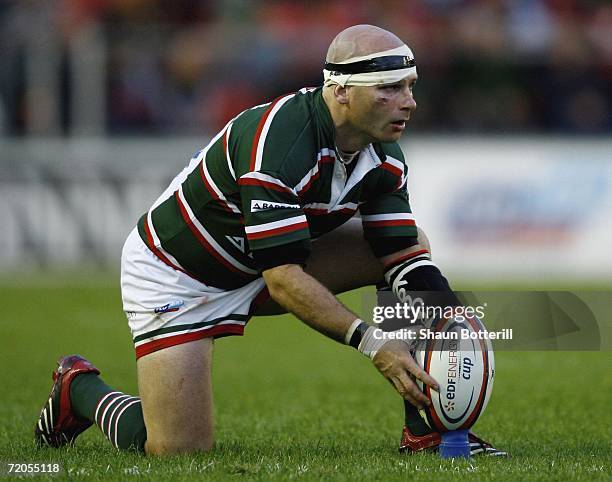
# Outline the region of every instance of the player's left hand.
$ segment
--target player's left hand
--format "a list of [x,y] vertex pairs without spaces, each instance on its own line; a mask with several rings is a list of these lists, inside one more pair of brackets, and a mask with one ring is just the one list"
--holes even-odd
[[411,355],[405,342],[398,340],[391,340],[384,344],[377,352],[372,361],[376,367],[384,377],[388,379],[402,397],[420,409],[431,404],[430,402],[413,380],[411,376],[422,381],[426,385],[437,391],[439,390],[439,384],[418,365]]

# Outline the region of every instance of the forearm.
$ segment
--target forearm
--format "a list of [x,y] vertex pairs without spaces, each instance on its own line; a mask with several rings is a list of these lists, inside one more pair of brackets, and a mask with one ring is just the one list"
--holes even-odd
[[331,292],[315,279],[308,274],[298,265],[284,265],[262,273],[265,279],[272,298],[278,303],[312,328],[333,339],[343,343],[345,335],[351,325],[358,316],[343,306]]
[[[393,385],[404,398],[416,406],[421,408],[430,403],[410,377],[414,376],[435,390],[439,390],[437,382],[432,378],[413,360],[405,343],[398,340],[393,341],[379,340],[372,336],[373,327],[369,327],[339,302],[334,295],[315,279],[303,271],[299,265],[290,264],[276,267],[263,272],[263,276],[273,299],[282,306],[294,314],[312,328],[339,342],[349,344],[373,360],[376,367]],[[352,332],[347,334],[350,327]]]

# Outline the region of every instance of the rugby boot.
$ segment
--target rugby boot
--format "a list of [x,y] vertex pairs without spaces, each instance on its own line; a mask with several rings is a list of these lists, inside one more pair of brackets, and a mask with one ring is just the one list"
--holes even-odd
[[79,434],[91,426],[93,422],[79,417],[73,412],[70,397],[70,385],[77,375],[85,373],[100,373],[98,369],[86,359],[78,355],[69,355],[58,358],[58,368],[54,371],[52,376],[54,383],[49,397],[42,409],[37,423],[35,427],[35,440],[38,446],[60,447],[67,444],[72,444]]
[[420,436],[414,435],[406,425],[403,428],[403,430],[399,448],[399,453],[413,453],[426,450],[437,450],[441,442],[441,437],[440,433],[433,431],[427,434]]
[[[437,432],[433,431],[427,434],[421,436],[417,436],[411,433],[408,427],[404,426],[399,448],[399,453],[415,453],[421,451],[438,451],[441,441],[441,435]],[[477,436],[470,431],[468,435],[471,456],[479,455],[496,456],[502,457],[507,456],[507,453],[494,448],[490,443]]]
[[504,457],[508,455],[507,452],[499,450],[495,448],[488,442],[482,439],[470,431],[468,434],[468,438],[470,445],[470,452],[471,456],[478,455],[483,455],[497,457]]

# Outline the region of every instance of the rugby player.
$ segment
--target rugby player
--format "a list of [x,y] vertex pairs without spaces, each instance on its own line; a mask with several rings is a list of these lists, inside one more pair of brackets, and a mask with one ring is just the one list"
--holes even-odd
[[[155,454],[170,454],[209,450],[213,446],[212,357],[214,338],[241,334],[251,315],[289,312],[320,333],[351,346],[367,356],[405,400],[406,420],[400,450],[410,452],[438,446],[441,436],[427,428],[416,409],[430,403],[413,381],[415,377],[436,390],[437,384],[411,357],[407,341],[375,339],[372,328],[339,302],[334,294],[366,286],[386,283],[394,290],[450,290],[448,283],[430,259],[427,238],[417,227],[409,204],[406,165],[397,142],[417,105],[412,93],[418,76],[412,50],[392,33],[371,25],[357,25],[340,32],[330,45],[324,65],[324,87],[306,88],[244,111],[231,120],[189,163],[139,221],[125,243],[122,254],[121,283],[123,304],[135,344],[139,398],[116,391],[103,382],[96,367],[78,355],[62,357],[53,375],[54,385],[34,430],[37,443],[56,447],[71,442],[94,422],[115,447]],[[472,437],[473,453],[495,450],[485,442]]]

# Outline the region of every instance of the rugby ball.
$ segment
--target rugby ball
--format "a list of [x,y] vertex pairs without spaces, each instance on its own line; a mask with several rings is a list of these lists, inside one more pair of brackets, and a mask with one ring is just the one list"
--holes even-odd
[[435,391],[417,380],[419,386],[432,403],[420,412],[431,428],[439,432],[470,428],[477,420],[487,406],[492,390],[495,370],[492,346],[485,327],[479,319],[465,316],[456,316],[446,319],[441,317],[427,332],[423,331],[415,352],[415,359],[420,366],[440,384],[440,392]]

